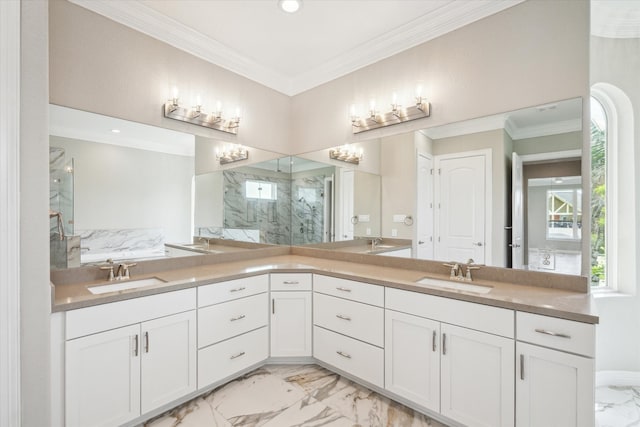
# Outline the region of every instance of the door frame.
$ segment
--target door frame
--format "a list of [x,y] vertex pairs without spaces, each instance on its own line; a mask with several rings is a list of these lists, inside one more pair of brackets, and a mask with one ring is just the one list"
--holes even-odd
[[426,242],[431,246],[431,253],[433,256],[434,250],[434,233],[435,229],[434,194],[435,189],[434,178],[434,155],[430,153],[419,150],[416,150],[416,160],[415,164],[416,172],[416,219],[415,217],[416,225],[414,232],[414,241],[412,247],[413,258],[420,259],[419,254],[418,242],[420,238],[419,232],[421,227],[419,225],[422,220],[422,213],[418,202],[420,189],[419,180],[419,167],[420,157],[423,157],[431,162],[431,182],[429,183],[431,187],[431,198],[430,202],[431,206],[431,233],[430,242]]
[[[490,147],[484,149],[474,150],[436,155],[433,156],[434,174],[434,204],[440,200],[440,191],[439,186],[435,184],[437,179],[439,182],[439,172],[436,177],[435,171],[439,168],[439,160],[445,160],[468,157],[484,156],[485,160],[485,198],[488,202],[485,205],[485,217],[484,222],[485,230],[484,245],[485,251],[484,258],[484,264],[490,266],[493,260],[493,244],[492,240],[493,234],[493,228],[492,224],[493,214],[493,175],[492,177],[493,166],[492,157],[493,151]],[[440,211],[438,208],[437,213],[434,209],[434,235],[440,226]],[[456,260],[460,262],[466,260]]]

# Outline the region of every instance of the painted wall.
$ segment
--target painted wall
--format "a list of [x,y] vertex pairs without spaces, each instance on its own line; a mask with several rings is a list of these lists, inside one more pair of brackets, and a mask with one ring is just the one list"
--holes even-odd
[[164,230],[166,243],[183,243],[191,241],[191,191],[194,172],[194,157],[175,155],[94,142],[51,136],[50,145],[66,149],[66,158],[74,158],[74,214],[75,230],[151,228],[160,228]]
[[546,136],[516,140],[513,141],[514,151],[521,155],[573,150],[582,150],[583,136],[582,132],[570,132],[561,134]]
[[[640,277],[640,252],[636,249],[640,238],[640,227],[636,227],[634,236],[625,235],[624,240],[632,244],[635,251],[635,259],[630,259],[622,265],[624,269],[619,276],[618,287],[628,289],[632,292],[614,297],[596,297],[596,304],[600,317],[600,324],[597,329],[596,370],[627,370],[640,371],[640,340],[637,335],[640,328],[640,294],[637,290],[637,282],[631,278]],[[628,145],[629,149],[624,157],[634,160],[621,178],[621,182],[634,182],[636,193],[640,187],[640,153],[634,147],[640,147],[640,85],[637,77],[640,73],[640,39],[615,39],[591,37],[591,84],[600,83],[609,83],[616,86],[626,93],[632,103],[633,117],[626,118],[627,122],[633,121],[634,133],[633,143]],[[623,196],[621,207],[628,212],[640,212],[640,197],[629,199]],[[618,222],[620,229],[624,234],[624,224],[637,222],[639,218],[635,215],[631,218]]]
[[[589,1],[549,1],[532,0],[517,5],[494,15],[293,97],[292,101],[291,140],[296,142],[293,153],[309,152],[330,146],[382,137],[546,103],[550,101],[579,97],[586,98],[588,93],[588,27]],[[423,84],[425,95],[432,104],[432,117],[363,133],[353,136],[349,117],[351,104],[368,105],[370,98],[376,98],[378,105],[388,105],[393,91],[397,91],[400,104],[411,102],[417,83]],[[307,120],[311,117],[323,117],[323,120]]]
[[[56,104],[226,141],[230,141],[287,154],[291,145],[288,127],[290,111],[289,97],[241,76],[237,75],[66,1],[50,1],[50,10],[50,102]],[[227,117],[234,114],[236,106],[241,107],[241,122],[237,137],[232,135],[162,117],[161,107],[171,95],[174,85],[179,89],[179,96],[186,105],[194,105],[196,96],[200,94],[204,107],[213,105],[220,100]]]

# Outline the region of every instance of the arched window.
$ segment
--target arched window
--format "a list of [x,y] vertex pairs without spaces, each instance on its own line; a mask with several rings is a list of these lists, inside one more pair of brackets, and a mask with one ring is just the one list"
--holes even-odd
[[606,193],[607,183],[607,117],[603,105],[595,98],[591,96],[591,117],[590,128],[591,136],[591,265],[591,281],[593,286],[606,286],[607,256],[606,225],[607,197]]
[[606,83],[597,83],[592,86],[591,113],[591,273],[592,285],[605,289],[631,294],[636,292],[637,235],[636,228],[636,182],[633,108],[630,99],[619,87]]

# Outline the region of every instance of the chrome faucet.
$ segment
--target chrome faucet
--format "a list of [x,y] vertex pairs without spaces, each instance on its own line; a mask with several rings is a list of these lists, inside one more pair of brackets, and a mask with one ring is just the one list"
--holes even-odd
[[455,262],[450,262],[452,263],[444,263],[443,265],[450,268],[450,274],[449,278],[452,280],[465,280],[465,277],[461,267],[459,263]]
[[378,237],[371,239],[371,250],[375,250],[378,244],[379,244],[382,242],[382,238]]
[[101,266],[100,269],[103,270],[108,270],[108,280],[111,281],[115,280],[114,271],[114,261],[110,258],[106,260],[107,266]]
[[130,273],[129,269],[137,265],[137,263],[125,264],[127,263],[122,263],[118,265],[117,274],[115,280],[126,280],[130,279]]
[[205,237],[199,237],[198,241],[202,242],[206,242],[206,248],[209,249],[210,245],[210,239]]

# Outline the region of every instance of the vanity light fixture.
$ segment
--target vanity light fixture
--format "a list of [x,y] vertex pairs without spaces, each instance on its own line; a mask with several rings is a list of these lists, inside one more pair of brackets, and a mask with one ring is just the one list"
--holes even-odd
[[350,115],[352,130],[354,134],[410,121],[430,116],[430,105],[421,94],[421,88],[418,88],[415,98],[415,103],[405,108],[398,104],[397,98],[397,94],[393,93],[390,112],[382,113],[375,110],[375,100],[370,101],[369,115],[364,119],[356,114],[356,106],[352,105],[350,111]]
[[340,147],[336,147],[329,150],[329,157],[334,160],[337,160],[358,165],[363,158],[363,151],[361,147],[359,150],[357,150],[349,145],[345,145]]
[[234,162],[248,159],[248,150],[241,145],[237,144],[233,144],[220,151],[216,150],[216,160],[222,165]]
[[239,109],[238,109],[235,117],[228,119],[222,118],[221,106],[218,102],[215,109],[217,110],[207,113],[204,110],[198,95],[195,106],[191,107],[184,107],[180,106],[180,101],[177,94],[177,90],[174,89],[173,97],[166,102],[163,107],[164,117],[185,122],[204,127],[221,131],[232,134],[237,134],[240,120]]

